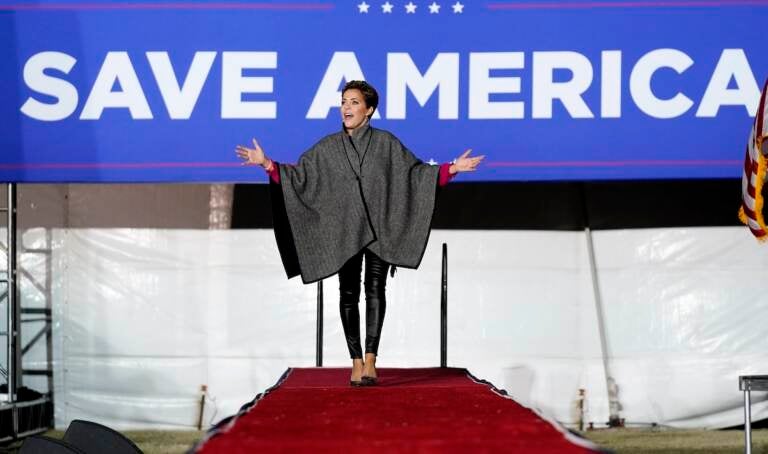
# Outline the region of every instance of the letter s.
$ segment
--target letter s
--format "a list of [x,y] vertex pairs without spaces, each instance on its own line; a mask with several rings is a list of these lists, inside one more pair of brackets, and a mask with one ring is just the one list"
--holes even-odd
[[39,93],[57,98],[57,103],[43,103],[31,97],[27,99],[20,109],[22,113],[32,118],[43,121],[56,121],[65,119],[73,113],[77,107],[78,95],[76,88],[67,81],[45,74],[44,70],[50,68],[68,74],[76,62],[75,58],[67,54],[59,52],[41,52],[31,57],[24,66],[23,76],[26,84],[29,88]]

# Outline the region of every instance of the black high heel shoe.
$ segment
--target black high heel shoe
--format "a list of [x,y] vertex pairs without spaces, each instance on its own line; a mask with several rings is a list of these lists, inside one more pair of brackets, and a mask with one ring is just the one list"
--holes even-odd
[[364,384],[362,380],[358,381],[350,380],[350,386],[353,387],[360,387],[364,386]]
[[377,377],[362,376],[361,379],[362,386],[373,386],[377,385],[377,381],[378,381]]

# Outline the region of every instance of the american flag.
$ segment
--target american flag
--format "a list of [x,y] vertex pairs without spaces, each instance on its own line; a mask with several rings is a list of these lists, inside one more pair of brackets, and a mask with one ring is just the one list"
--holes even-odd
[[768,89],[768,80],[766,80],[760,100],[759,106],[748,141],[742,179],[742,204],[738,214],[741,221],[748,226],[753,235],[762,242],[768,240],[768,229],[765,224],[763,213],[764,200],[761,192],[766,179],[766,170],[768,155],[768,142],[764,143],[767,147],[763,150],[764,140],[768,138],[768,122],[766,118],[768,114],[768,106],[766,102],[766,93]]

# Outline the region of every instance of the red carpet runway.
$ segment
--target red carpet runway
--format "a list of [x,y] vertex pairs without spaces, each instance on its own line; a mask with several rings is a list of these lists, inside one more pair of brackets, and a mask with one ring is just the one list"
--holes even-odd
[[235,416],[219,424],[193,452],[200,453],[327,452],[504,452],[558,454],[599,452],[599,448],[573,435],[505,396],[491,385],[477,380],[464,369],[448,368],[396,369],[379,369],[379,385],[373,387],[353,388],[349,386],[349,369],[329,368],[293,368],[288,370],[277,384],[248,404]]

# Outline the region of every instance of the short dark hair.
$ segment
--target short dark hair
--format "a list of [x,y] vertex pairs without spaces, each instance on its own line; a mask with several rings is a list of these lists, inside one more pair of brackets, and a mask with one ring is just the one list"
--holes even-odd
[[365,81],[353,80],[346,83],[342,91],[342,96],[347,91],[351,89],[358,89],[363,95],[366,107],[372,107],[374,112],[378,105],[379,97],[375,88]]

